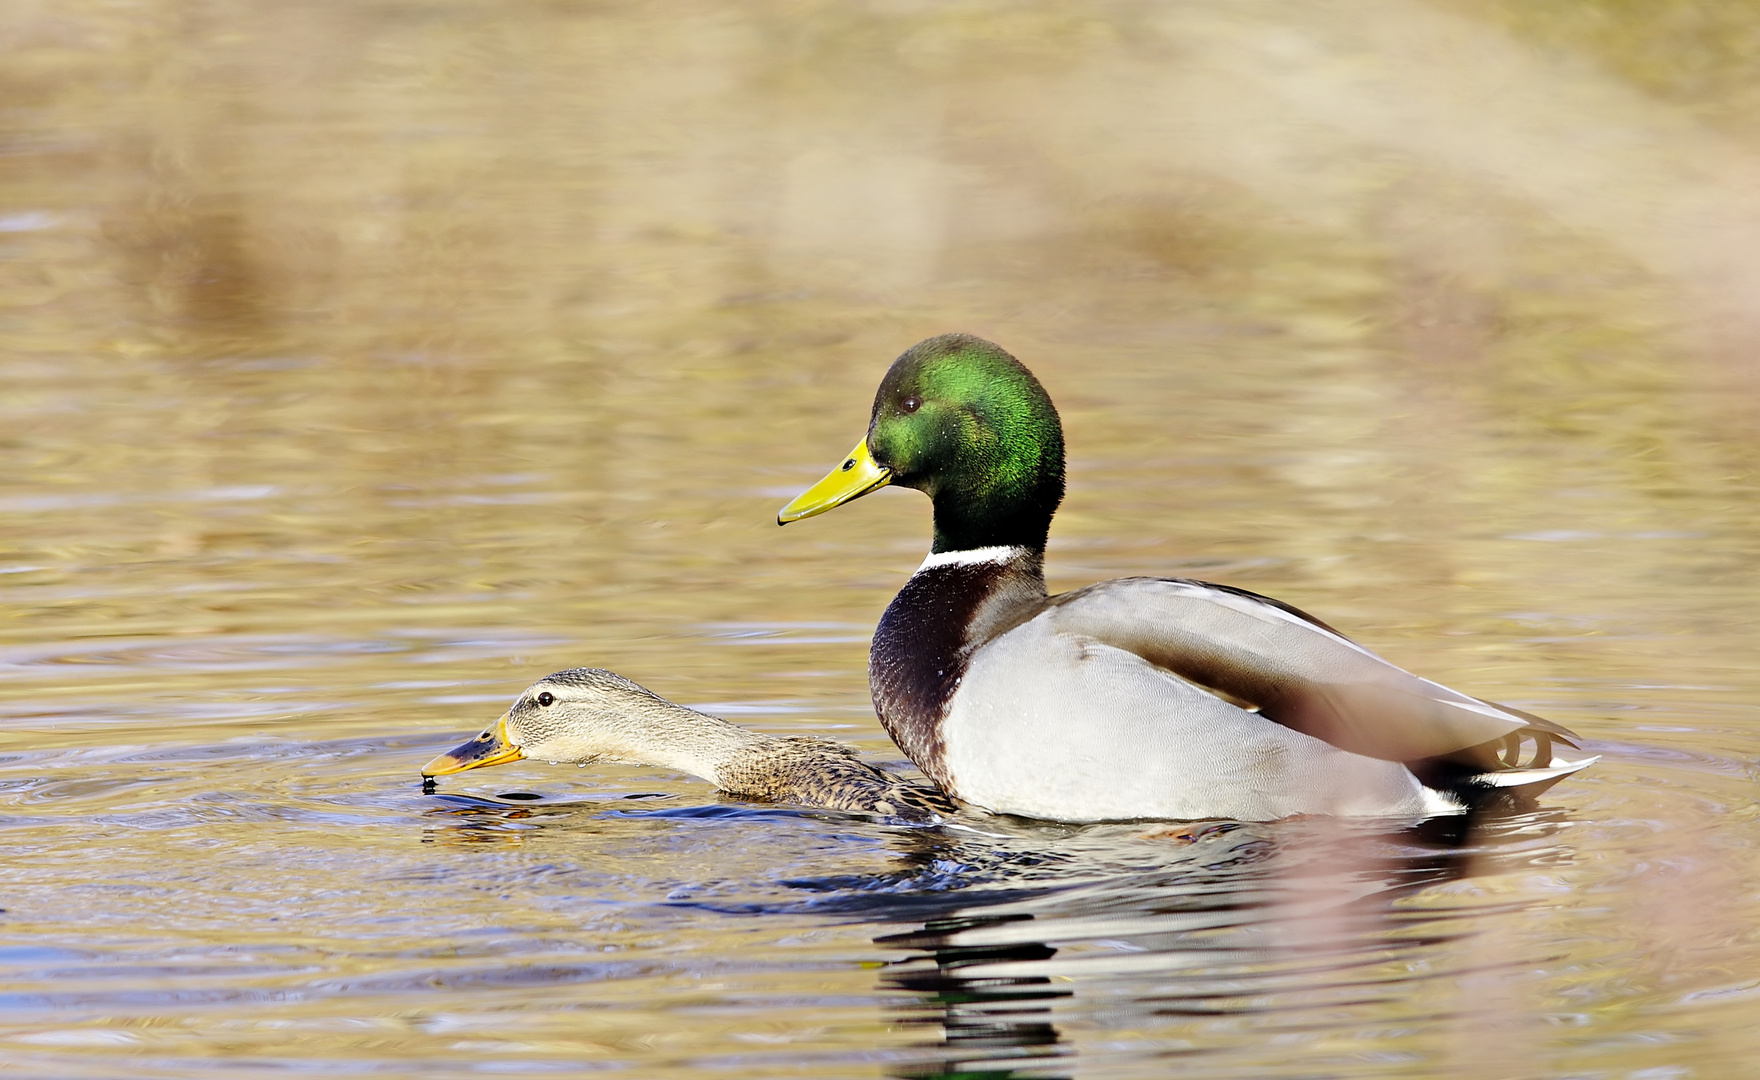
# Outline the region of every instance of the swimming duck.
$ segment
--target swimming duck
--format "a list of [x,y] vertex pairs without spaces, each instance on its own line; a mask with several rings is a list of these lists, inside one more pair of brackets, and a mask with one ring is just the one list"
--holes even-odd
[[819,514],[892,483],[919,489],[933,501],[932,551],[883,613],[870,647],[869,688],[881,723],[905,754],[946,793],[990,811],[1074,822],[1146,818],[1272,820],[1300,814],[1427,816],[1497,802],[1521,804],[1595,759],[1561,760],[1553,747],[1578,744],[1572,731],[1525,712],[1475,698],[1406,672],[1293,606],[1238,588],[1179,578],[1125,577],[1050,597],[1042,564],[1050,523],[1065,490],[1061,422],[1048,394],[1025,366],[995,344],[962,333],[923,340],[897,358],[879,385],[866,436],[832,472],[779,511],[779,525]]
[[619,675],[602,669],[576,668],[554,673],[529,686],[487,731],[423,766],[423,779],[529,758],[580,765],[600,761],[663,767],[699,776],[730,794],[763,801],[877,814],[913,823],[934,823],[957,809],[942,793],[864,763],[848,745],[815,738],[767,736],[676,704]]

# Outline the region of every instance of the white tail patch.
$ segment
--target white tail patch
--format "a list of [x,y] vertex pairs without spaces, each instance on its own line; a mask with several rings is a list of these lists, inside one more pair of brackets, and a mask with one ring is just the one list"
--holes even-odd
[[1521,789],[1528,789],[1529,793],[1537,795],[1566,777],[1598,761],[1598,755],[1575,761],[1553,758],[1556,763],[1548,767],[1502,770],[1481,774],[1473,778],[1478,782],[1491,786]]

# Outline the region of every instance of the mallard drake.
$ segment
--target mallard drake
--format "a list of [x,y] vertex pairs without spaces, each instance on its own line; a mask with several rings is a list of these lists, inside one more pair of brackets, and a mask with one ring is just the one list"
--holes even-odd
[[615,673],[601,669],[575,668],[554,673],[529,686],[493,725],[476,737],[422,767],[423,779],[529,758],[559,763],[583,764],[602,761],[670,768],[703,778],[729,794],[762,801],[877,814],[913,823],[934,823],[957,809],[942,793],[864,763],[852,747],[824,739],[768,736],[676,704]]
[[1061,422],[1048,394],[1025,366],[995,344],[962,333],[924,340],[897,358],[879,385],[866,435],[833,471],[778,512],[780,525],[819,514],[891,483],[920,489],[934,502],[932,551],[883,613],[870,647],[869,688],[881,723],[905,754],[947,793],[989,811],[1074,822],[1146,818],[1271,820],[1299,814],[1427,816],[1497,802],[1521,804],[1596,759],[1562,760],[1553,748],[1578,743],[1571,731],[1531,714],[1457,692],[1392,665],[1306,612],[1244,589],[1179,578],[1126,577],[1049,597],[1041,569],[1050,523],[1065,490]]

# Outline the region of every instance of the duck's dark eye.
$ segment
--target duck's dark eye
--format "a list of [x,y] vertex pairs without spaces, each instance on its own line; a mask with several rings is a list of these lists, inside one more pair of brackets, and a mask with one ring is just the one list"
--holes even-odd
[[547,707],[553,704],[555,699],[551,693],[546,691],[541,693],[534,699],[539,706],[543,707]]
[[920,398],[914,395],[905,397],[900,403],[900,408],[906,414],[914,414],[921,406],[922,402]]

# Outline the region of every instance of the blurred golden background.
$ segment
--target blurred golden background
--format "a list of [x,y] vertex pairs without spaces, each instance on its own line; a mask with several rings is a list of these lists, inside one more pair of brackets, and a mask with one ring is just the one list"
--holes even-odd
[[[1454,973],[1486,947],[1515,974],[1410,986],[1389,966],[1390,998],[1270,1042],[1149,1011],[1129,1021],[1150,1046],[1210,1045],[1214,1075],[1288,1075],[1315,1045],[1343,1046],[1339,1076],[1729,1076],[1753,1058],[1756,725],[1760,514],[1760,3],[1701,0],[1383,0],[1035,3],[215,2],[12,0],[0,10],[0,780],[16,824],[8,935],[135,967],[47,997],[70,976],[27,951],[0,971],[33,1005],[0,1028],[5,1055],[49,1073],[175,1075],[265,1061],[461,1076],[483,1062],[616,1063],[655,1075],[868,1075],[904,1038],[874,1011],[872,924],[682,924],[652,905],[689,888],[782,889],[780,874],[954,859],[897,853],[882,831],[807,842],[768,819],[724,830],[573,814],[474,821],[496,861],[421,841],[453,830],[415,790],[415,770],[547,670],[592,663],[770,731],[834,733],[895,759],[866,701],[866,635],[928,544],[928,505],[902,491],[779,532],[774,511],[857,440],[885,365],[920,337],[960,329],[998,340],[1037,372],[1064,414],[1073,471],[1049,555],[1054,588],[1135,572],[1220,579],[1298,603],[1421,674],[1567,722],[1609,757],[1552,795],[1570,854],[1479,873],[1411,903],[1501,902],[1480,935],[1411,961]],[[512,927],[482,954],[522,971],[562,948],[698,958],[640,985],[544,985],[518,1000],[445,982],[428,935]],[[532,764],[455,785],[486,802],[505,787],[714,800],[702,785],[632,769],[563,774]],[[209,1012],[186,1007],[177,956],[225,966],[239,949],[291,957],[271,975],[226,975]],[[1113,1058],[1104,1011],[1074,1021],[1097,1073],[1159,1075],[1166,1058]],[[776,1004],[679,1027],[712,968],[724,999]],[[755,1029],[804,1055],[746,1056]],[[586,1032],[577,1011],[644,999]],[[265,986],[304,1003],[271,1025]]]

